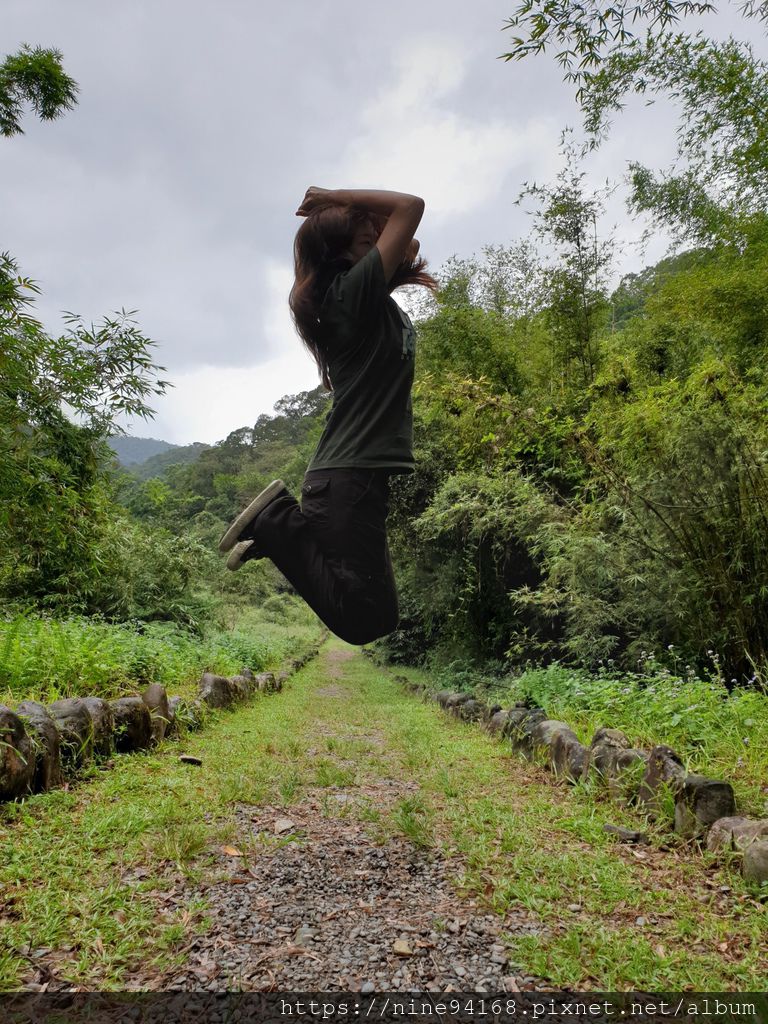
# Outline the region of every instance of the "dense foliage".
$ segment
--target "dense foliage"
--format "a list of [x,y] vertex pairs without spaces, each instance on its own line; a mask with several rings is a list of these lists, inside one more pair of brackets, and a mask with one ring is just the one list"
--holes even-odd
[[[543,196],[541,214],[550,254],[560,248],[556,263],[526,277],[538,281],[537,303],[524,305],[514,273],[500,278],[494,267],[519,263],[518,246],[487,260],[449,264],[434,310],[420,323],[421,374],[417,386],[418,470],[398,484],[393,539],[403,589],[404,628],[387,642],[392,656],[414,659],[428,647],[440,658],[542,663],[560,659],[592,667],[608,657],[631,669],[643,650],[667,650],[703,667],[713,649],[721,656],[729,684],[765,681],[768,609],[768,503],[765,353],[768,231],[764,217],[753,217],[743,246],[721,241],[629,276],[610,294],[600,274],[611,255],[595,241],[595,207],[580,194],[580,180],[569,178]],[[497,285],[493,301],[484,282],[491,274]],[[498,286],[509,291],[500,302]]]
[[[633,671],[643,651],[667,652],[704,671],[716,652],[726,684],[764,684],[768,645],[768,506],[765,353],[768,228],[764,217],[751,218],[745,243],[723,241],[662,260],[609,289],[613,246],[598,236],[602,197],[587,193],[583,177],[569,166],[552,186],[531,188],[527,196],[537,204],[534,236],[508,247],[487,248],[479,257],[451,260],[443,269],[440,292],[420,308],[417,382],[415,389],[417,471],[394,481],[391,541],[401,593],[402,627],[383,644],[391,658],[491,665],[497,669],[558,662],[594,668],[610,659],[623,671]],[[324,422],[329,398],[321,388],[279,402],[275,413],[235,432],[188,464],[166,467],[157,478],[125,481],[121,497],[135,518],[212,549],[223,525],[251,495],[279,475],[295,490]],[[217,587],[261,601],[287,585],[267,562],[234,576],[210,565]]]
[[292,620],[296,636],[290,629],[266,627],[262,616],[257,627],[244,616],[234,629],[207,628],[201,637],[173,623],[146,623],[139,620],[112,624],[96,618],[59,618],[26,614],[0,620],[0,700],[6,703],[31,698],[48,702],[64,697],[90,695],[112,698],[153,682],[178,690],[196,683],[203,671],[236,674],[245,666],[254,671],[278,667],[280,661],[306,644],[305,618]]

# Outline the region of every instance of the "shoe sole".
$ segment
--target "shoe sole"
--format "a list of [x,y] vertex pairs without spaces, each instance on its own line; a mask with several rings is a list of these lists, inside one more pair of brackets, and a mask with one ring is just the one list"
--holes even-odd
[[246,561],[243,556],[254,543],[253,541],[243,541],[236,544],[232,550],[226,563],[226,567],[232,571],[238,571]]
[[235,519],[223,536],[219,544],[219,552],[225,553],[231,550],[238,542],[241,533],[265,507],[285,489],[285,483],[281,480],[275,480],[270,483]]

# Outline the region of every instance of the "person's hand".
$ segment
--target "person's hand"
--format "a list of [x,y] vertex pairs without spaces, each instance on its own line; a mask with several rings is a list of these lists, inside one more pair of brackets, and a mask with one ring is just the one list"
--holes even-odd
[[420,247],[419,239],[413,238],[409,244],[405,256],[405,260],[410,263],[414,262],[416,260]]
[[296,212],[296,216],[306,216],[313,210],[320,206],[328,204],[331,190],[325,189],[315,186],[310,186],[307,190],[303,199],[299,207]]

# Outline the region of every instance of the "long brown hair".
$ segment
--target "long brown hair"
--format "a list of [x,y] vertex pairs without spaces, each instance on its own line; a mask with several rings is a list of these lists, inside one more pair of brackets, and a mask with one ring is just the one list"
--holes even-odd
[[[326,293],[336,275],[348,269],[353,265],[351,260],[343,255],[351,244],[358,226],[369,220],[379,234],[386,220],[358,207],[328,204],[313,210],[306,218],[297,232],[294,245],[295,280],[289,296],[289,304],[296,329],[304,344],[316,362],[324,385],[328,390],[332,390],[324,334],[318,315]],[[404,260],[396,270],[388,286],[390,292],[403,285],[421,285],[434,290],[437,286],[435,279],[426,272],[426,261],[420,257],[413,261]]]

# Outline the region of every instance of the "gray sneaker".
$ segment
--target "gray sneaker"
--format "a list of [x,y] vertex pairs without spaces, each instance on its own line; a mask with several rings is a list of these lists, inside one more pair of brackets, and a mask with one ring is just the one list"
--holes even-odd
[[259,514],[277,497],[283,492],[287,492],[284,482],[278,479],[271,482],[233,521],[219,543],[219,552],[225,553],[231,550],[241,540],[249,539],[240,537],[253,522]]
[[229,570],[236,571],[242,567],[247,561],[263,557],[256,548],[255,542],[246,540],[236,544],[232,550],[227,560],[226,565]]

